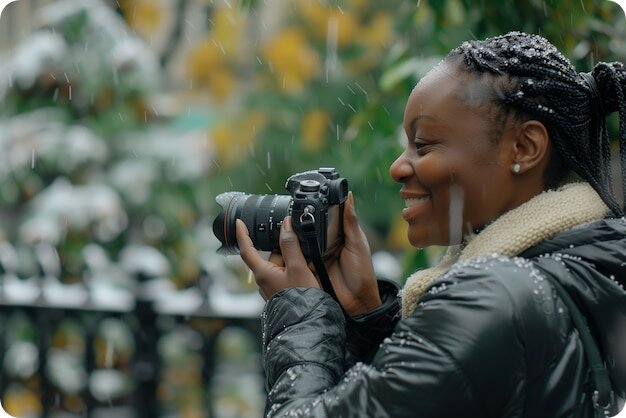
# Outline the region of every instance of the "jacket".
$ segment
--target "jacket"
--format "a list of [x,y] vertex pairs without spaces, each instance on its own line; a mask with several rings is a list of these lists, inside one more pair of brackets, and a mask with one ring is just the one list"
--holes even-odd
[[[497,252],[463,258],[462,254],[428,285],[416,300],[415,306],[399,321],[399,305],[389,286],[381,287],[384,303],[379,309],[363,318],[345,318],[338,304],[320,289],[292,288],[278,293],[267,302],[263,315],[263,357],[268,389],[266,416],[345,417],[593,417],[605,412],[594,407],[594,384],[579,331],[572,322],[572,315],[552,283],[556,279],[566,290],[585,317],[609,373],[613,396],[606,413],[616,414],[626,391],[626,294],[623,287],[626,276],[626,220],[610,218],[580,223],[575,216],[575,225],[532,244],[519,247],[517,255],[504,255]],[[528,228],[529,219],[520,218],[517,228]],[[510,226],[499,230],[515,237]],[[562,193],[547,200],[562,202]],[[551,213],[555,220],[565,214]],[[541,219],[537,225],[550,224]],[[368,338],[368,329],[374,330]]]

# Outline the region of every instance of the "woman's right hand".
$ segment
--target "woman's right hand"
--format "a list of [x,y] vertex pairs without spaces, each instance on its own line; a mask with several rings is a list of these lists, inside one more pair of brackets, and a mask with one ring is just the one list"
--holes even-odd
[[338,299],[346,312],[352,316],[366,313],[380,306],[381,302],[371,257],[371,251],[365,234],[358,224],[354,203],[354,196],[350,191],[344,207],[343,220],[344,244],[326,264],[327,271]]

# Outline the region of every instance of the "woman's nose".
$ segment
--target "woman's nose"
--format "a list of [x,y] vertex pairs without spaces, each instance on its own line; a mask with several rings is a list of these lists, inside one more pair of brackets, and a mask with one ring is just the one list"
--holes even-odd
[[404,179],[410,176],[413,171],[410,162],[406,157],[404,152],[396,158],[396,159],[391,165],[389,169],[390,174],[394,181],[399,182],[404,182]]

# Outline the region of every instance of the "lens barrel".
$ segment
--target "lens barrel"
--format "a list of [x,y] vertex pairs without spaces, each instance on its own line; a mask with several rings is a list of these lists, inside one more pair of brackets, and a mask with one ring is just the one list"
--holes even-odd
[[223,245],[218,249],[218,253],[225,255],[234,255],[239,253],[236,236],[236,219],[241,219],[246,225],[253,243],[258,250],[267,251],[279,250],[279,238],[280,226],[284,217],[290,214],[293,201],[292,197],[287,195],[251,195],[239,192],[228,192],[217,195],[216,200],[223,209],[214,220],[213,227],[214,234]]

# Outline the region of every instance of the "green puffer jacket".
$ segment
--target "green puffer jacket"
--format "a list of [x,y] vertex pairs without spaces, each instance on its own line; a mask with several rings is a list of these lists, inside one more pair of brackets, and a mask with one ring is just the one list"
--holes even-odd
[[385,302],[381,308],[356,322],[346,321],[338,304],[319,289],[287,289],[269,299],[263,314],[264,341],[263,356],[269,394],[266,415],[272,417],[433,417],[595,417],[597,413],[593,406],[592,393],[594,389],[582,344],[568,310],[545,275],[552,275],[566,288],[586,318],[608,368],[615,396],[610,415],[617,413],[626,391],[626,294],[622,286],[626,281],[626,219],[606,219],[566,231],[525,251],[517,257],[492,256],[480,257],[457,263],[426,292],[410,316],[398,321],[399,307],[392,288],[387,285],[381,287]]

